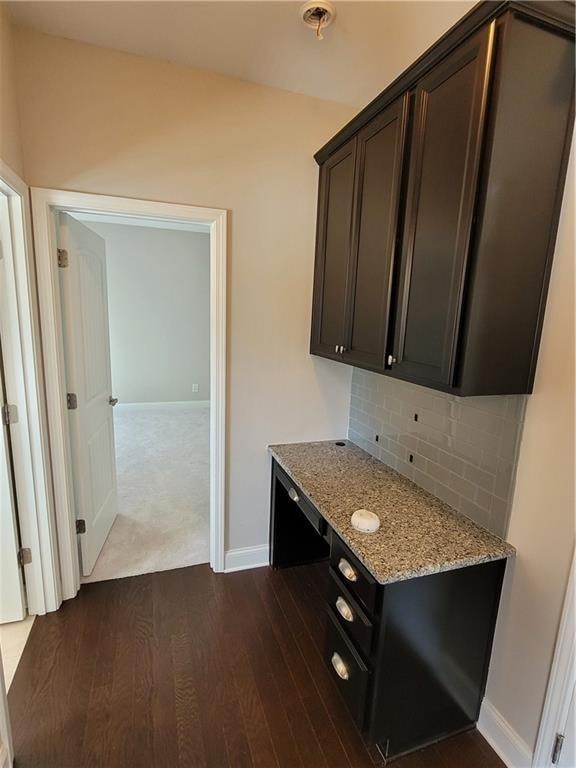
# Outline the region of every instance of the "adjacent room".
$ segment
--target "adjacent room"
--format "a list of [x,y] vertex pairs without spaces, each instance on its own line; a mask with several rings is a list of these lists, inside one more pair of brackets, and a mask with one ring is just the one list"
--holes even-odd
[[153,222],[147,225],[139,219],[103,222],[86,213],[79,222],[101,238],[105,253],[114,436],[117,484],[117,515],[91,573],[84,575],[84,581],[98,581],[189,566],[209,561],[210,299],[210,236],[206,226]]

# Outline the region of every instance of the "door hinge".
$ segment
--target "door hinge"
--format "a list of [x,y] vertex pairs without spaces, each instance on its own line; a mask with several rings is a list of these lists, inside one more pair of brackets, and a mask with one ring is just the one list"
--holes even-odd
[[558,763],[562,749],[564,741],[564,735],[557,732],[555,739],[552,752],[551,761],[553,765]]
[[29,565],[32,561],[31,548],[20,548],[18,552],[18,562],[19,566]]
[[85,534],[86,532],[86,523],[84,519],[76,519],[76,533],[79,534]]
[[58,267],[63,268],[67,268],[69,264],[68,251],[62,248],[57,248]]
[[2,423],[7,426],[18,422],[18,414],[17,405],[3,404],[1,410]]
[[77,409],[78,406],[77,401],[77,395],[74,393],[67,393],[67,407],[70,411],[71,410]]

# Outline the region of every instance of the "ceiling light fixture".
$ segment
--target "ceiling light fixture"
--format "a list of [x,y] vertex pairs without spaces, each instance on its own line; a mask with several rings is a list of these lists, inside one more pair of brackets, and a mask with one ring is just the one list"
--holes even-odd
[[300,16],[303,22],[308,26],[315,29],[317,39],[322,41],[323,37],[322,30],[334,21],[336,14],[335,8],[332,3],[325,0],[311,0],[302,5],[300,9]]

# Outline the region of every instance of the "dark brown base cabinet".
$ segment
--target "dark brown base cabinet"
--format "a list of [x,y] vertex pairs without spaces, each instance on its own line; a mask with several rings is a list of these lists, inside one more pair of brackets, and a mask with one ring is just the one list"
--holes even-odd
[[316,154],[320,169],[316,258],[311,339],[311,353],[459,395],[521,394],[532,390],[573,124],[574,62],[574,4],[571,2],[481,2]]
[[[477,721],[485,687],[497,613],[506,561],[501,560],[383,585],[379,585],[279,466],[273,462],[270,540],[270,565],[276,569],[326,559],[330,574],[330,586],[326,598],[326,627],[325,660],[352,715],[368,741],[377,744],[384,757],[392,758],[472,727]],[[347,580],[345,572],[354,575],[354,581]]]

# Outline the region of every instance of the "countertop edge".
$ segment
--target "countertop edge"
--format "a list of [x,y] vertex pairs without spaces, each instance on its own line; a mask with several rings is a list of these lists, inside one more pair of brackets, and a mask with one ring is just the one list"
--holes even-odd
[[[269,444],[266,449],[278,464],[299,486],[313,505],[350,549],[367,570],[380,585],[390,584],[424,576],[436,574],[471,566],[515,557],[516,551],[512,545],[456,510],[450,508],[455,515],[463,518],[468,522],[487,532],[491,536],[502,542],[502,552],[492,555],[463,558],[459,560],[452,560],[438,566],[425,567],[414,570],[399,571],[389,578],[382,578],[356,549],[355,545],[341,528],[321,507],[314,499],[313,496],[301,481],[293,477],[293,472],[274,448],[283,444]],[[355,448],[376,461],[378,460],[371,456],[353,443]],[[382,462],[380,462],[385,469],[397,473]],[[426,493],[436,499],[433,495],[421,488]],[[348,439],[342,438],[343,442],[349,443]],[[317,441],[321,442],[335,442],[333,441]],[[408,482],[413,482],[402,476]],[[290,445],[298,445],[297,442]],[[444,506],[450,507],[443,502]]]

